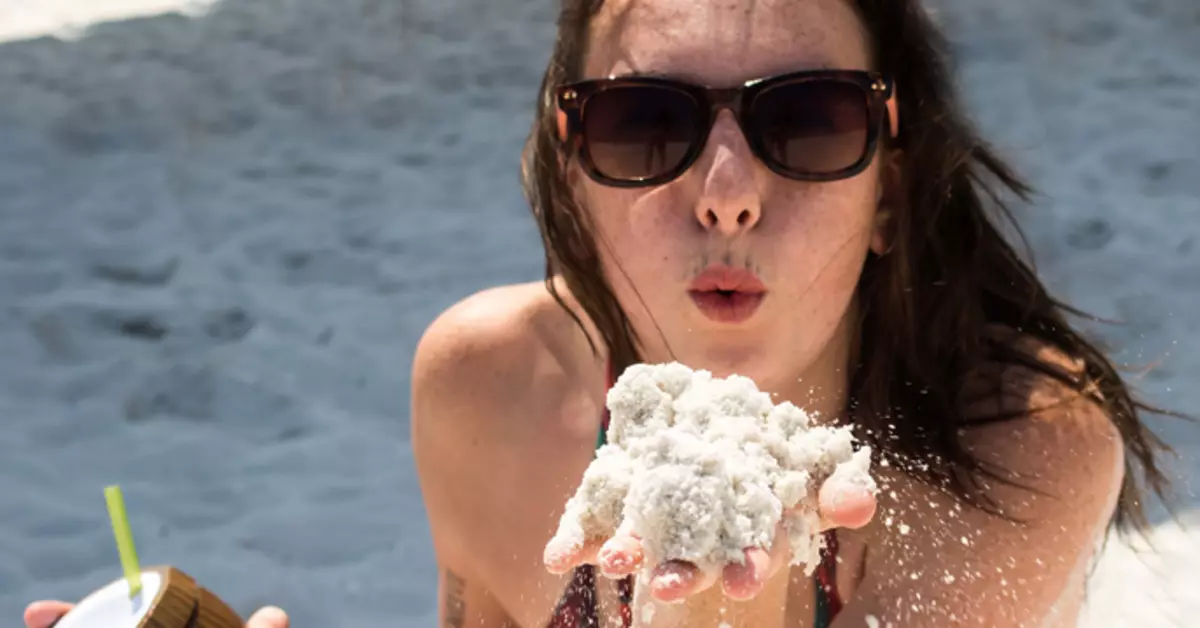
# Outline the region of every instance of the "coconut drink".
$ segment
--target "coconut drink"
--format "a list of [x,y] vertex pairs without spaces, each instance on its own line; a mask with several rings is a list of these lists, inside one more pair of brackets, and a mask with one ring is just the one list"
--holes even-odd
[[215,595],[197,584],[195,580],[179,569],[169,566],[139,567],[119,487],[106,488],[105,493],[125,576],[91,593],[55,624],[54,628],[243,628],[244,621]]

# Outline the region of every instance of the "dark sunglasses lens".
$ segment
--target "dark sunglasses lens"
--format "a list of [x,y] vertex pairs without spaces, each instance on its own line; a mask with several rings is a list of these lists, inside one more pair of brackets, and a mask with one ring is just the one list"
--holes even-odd
[[821,175],[832,174],[855,165],[865,155],[869,124],[869,109],[866,93],[856,84],[829,80],[820,80],[786,84],[766,89],[755,100],[750,113],[752,123],[767,157],[786,170],[802,175]]
[[591,96],[582,113],[583,137],[591,162],[600,173],[609,178],[630,181],[658,177],[678,167],[689,151],[696,137],[700,114],[697,102],[686,93],[669,88],[631,85],[608,88]]

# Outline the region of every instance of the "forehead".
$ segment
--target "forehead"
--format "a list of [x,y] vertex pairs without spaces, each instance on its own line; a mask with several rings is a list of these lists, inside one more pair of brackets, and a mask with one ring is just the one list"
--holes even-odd
[[869,61],[868,35],[849,0],[607,0],[593,23],[584,75],[590,78],[636,74],[662,75],[713,85],[734,85],[749,79],[809,68],[867,69]]

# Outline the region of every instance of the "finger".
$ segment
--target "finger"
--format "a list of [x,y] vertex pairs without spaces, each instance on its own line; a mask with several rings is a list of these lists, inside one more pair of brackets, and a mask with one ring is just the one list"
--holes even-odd
[[653,596],[658,599],[665,602],[676,602],[711,587],[718,579],[718,572],[708,572],[691,563],[680,561],[668,561],[657,566],[653,571],[650,582],[650,589]]
[[580,565],[587,564],[595,564],[598,552],[604,543],[604,539],[594,539],[580,544],[561,540],[557,538],[552,540],[547,545],[544,552],[544,564],[551,573],[562,574]]
[[745,551],[745,559],[743,564],[731,563],[724,567],[722,577],[723,587],[727,596],[737,600],[748,600],[760,593],[768,578],[771,565],[771,555],[759,548],[752,548]]
[[791,561],[792,549],[787,531],[782,520],[776,526],[773,543],[769,552],[769,567],[767,573],[768,580],[785,567],[789,565]]
[[273,606],[269,606],[258,610],[252,615],[246,625],[246,628],[289,628],[289,618],[283,610]]
[[27,628],[48,628],[71,610],[73,605],[65,602],[57,601],[40,601],[31,603],[24,611],[24,622]]
[[875,495],[865,487],[861,487],[827,483],[820,489],[819,502],[823,529],[841,527],[854,529],[864,527],[873,517],[877,507]]
[[619,578],[631,574],[642,564],[644,557],[642,542],[635,536],[627,534],[620,534],[604,544],[599,551],[597,561],[603,575],[614,578]]

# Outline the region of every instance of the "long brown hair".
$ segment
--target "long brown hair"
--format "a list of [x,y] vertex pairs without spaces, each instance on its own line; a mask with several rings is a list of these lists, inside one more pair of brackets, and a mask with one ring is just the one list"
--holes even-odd
[[[996,477],[963,449],[958,434],[964,425],[963,396],[968,377],[987,362],[1020,363],[1100,402],[1122,436],[1126,452],[1126,473],[1114,522],[1145,530],[1144,493],[1148,488],[1165,501],[1168,482],[1157,462],[1158,454],[1170,449],[1139,420],[1139,411],[1163,412],[1136,400],[1104,353],[1067,324],[1067,315],[1087,316],[1051,296],[1031,269],[1006,240],[998,225],[1003,222],[1020,232],[1005,202],[1005,195],[1027,202],[1031,189],[979,138],[956,101],[943,37],[916,0],[854,0],[875,47],[876,69],[894,78],[898,88],[901,129],[895,147],[903,151],[904,190],[890,217],[892,251],[867,259],[859,285],[860,333],[849,397],[854,421],[874,448],[896,460],[921,462],[903,468],[921,479],[948,486],[956,494],[978,504],[976,480],[982,473]],[[553,88],[581,77],[590,24],[604,0],[563,0],[556,45],[542,81],[535,122],[524,152],[521,178],[544,242],[547,287],[568,313],[575,315],[556,290],[553,279],[559,275],[598,331],[617,373],[639,360],[637,337],[602,270],[588,213],[576,204],[565,177],[566,157],[558,136]],[[1082,363],[1079,373],[1015,348],[1010,340],[996,340],[988,331],[995,326],[1016,330]],[[988,422],[1015,418],[999,414],[971,419]]]

